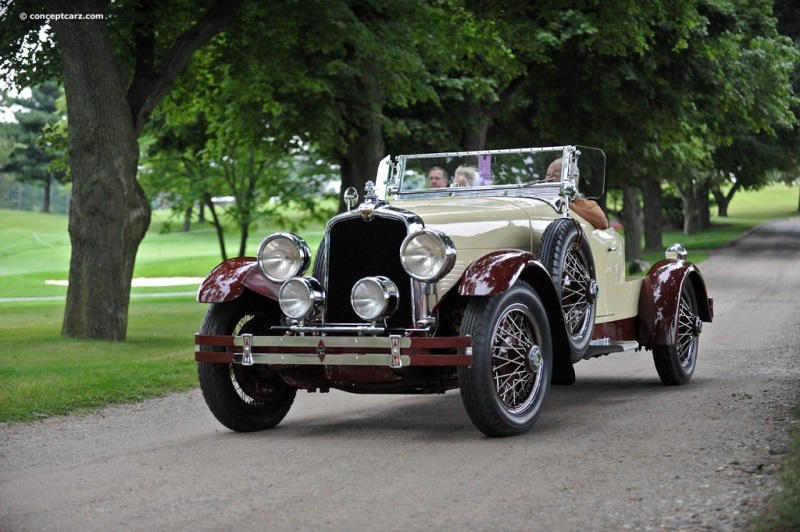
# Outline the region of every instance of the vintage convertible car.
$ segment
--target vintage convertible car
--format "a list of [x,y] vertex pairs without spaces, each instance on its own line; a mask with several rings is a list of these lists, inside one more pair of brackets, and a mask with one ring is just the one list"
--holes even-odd
[[[713,306],[700,271],[686,259],[686,249],[676,244],[641,278],[626,280],[623,240],[613,228],[580,215],[579,205],[604,192],[606,155],[599,149],[577,146],[407,155],[384,159],[360,204],[355,189],[344,191],[349,210],[330,219],[309,276],[310,248],[299,236],[282,232],[265,237],[256,258],[235,258],[217,266],[199,288],[198,301],[211,304],[195,342],[201,390],[211,411],[223,425],[237,432],[272,428],[286,416],[299,390],[328,392],[331,388],[356,393],[441,393],[458,388],[468,415],[478,429],[489,436],[507,436],[527,432],[540,416],[551,383],[574,383],[573,363],[620,351],[651,349],[659,377],[665,385],[685,384],[694,372],[702,323],[712,320]],[[427,188],[427,175],[432,167],[449,175],[466,168],[469,178],[444,188]],[[548,176],[548,168],[559,159],[560,174]]]

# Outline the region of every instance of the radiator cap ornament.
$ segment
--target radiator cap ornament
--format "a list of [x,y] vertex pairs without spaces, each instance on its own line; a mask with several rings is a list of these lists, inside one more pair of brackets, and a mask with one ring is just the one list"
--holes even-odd
[[358,208],[359,214],[363,220],[368,222],[372,220],[376,209],[386,204],[387,202],[379,199],[376,193],[374,183],[373,181],[367,181],[365,185],[365,196],[364,201]]

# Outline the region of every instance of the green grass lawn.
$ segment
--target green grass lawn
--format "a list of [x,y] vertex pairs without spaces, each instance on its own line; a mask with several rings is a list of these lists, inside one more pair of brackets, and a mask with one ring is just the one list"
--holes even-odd
[[[20,211],[0,210],[0,298],[56,297],[52,300],[0,302],[0,422],[22,421],[92,409],[109,404],[135,401],[197,386],[193,338],[208,307],[193,300],[198,282],[164,287],[133,287],[129,313],[128,340],[120,343],[67,339],[60,336],[67,287],[46,282],[68,280],[70,246],[66,216]],[[198,226],[189,232],[163,230],[169,212],[155,211],[149,232],[139,248],[134,277],[179,277],[202,278],[222,260],[215,232],[210,226]],[[262,238],[279,228],[266,226],[253,228],[248,244],[248,253],[254,255]],[[317,221],[302,232],[313,251],[322,237],[325,226]],[[136,297],[151,292],[184,292],[188,295],[172,297]],[[238,250],[238,235],[231,235],[226,242],[229,254]]]
[[[755,192],[740,192],[735,195],[729,207],[729,217],[712,216],[712,230],[692,235],[685,235],[680,231],[668,231],[663,234],[664,248],[675,242],[681,243],[689,252],[689,261],[700,262],[706,259],[709,251],[730,243],[751,228],[773,219],[798,216],[798,186],[789,186],[782,184],[777,184]],[[644,259],[652,264],[664,258],[664,251],[645,253]]]
[[[67,281],[69,276],[70,246],[66,216],[22,211],[0,210],[0,297],[66,296],[66,286],[46,283],[48,281]],[[168,212],[156,211],[149,231],[138,250],[134,277],[203,277],[222,260],[215,230],[210,225],[198,226],[187,232],[178,231],[162,232]],[[254,256],[263,237],[279,229],[273,226],[256,226],[250,229],[252,237],[248,239],[247,253]],[[324,224],[317,222],[310,225],[301,233],[314,251],[324,234]],[[235,255],[239,245],[238,234],[227,228],[226,248],[229,255]],[[161,292],[165,288],[133,286],[132,293]],[[169,287],[169,291],[196,290],[197,283]]]
[[197,383],[193,358],[193,337],[207,308],[195,302],[192,296],[162,298],[133,298],[130,302],[128,340],[123,343],[67,339],[60,336],[64,302],[41,301],[0,304],[0,421],[21,421],[91,409],[115,403],[136,401],[194,387]]

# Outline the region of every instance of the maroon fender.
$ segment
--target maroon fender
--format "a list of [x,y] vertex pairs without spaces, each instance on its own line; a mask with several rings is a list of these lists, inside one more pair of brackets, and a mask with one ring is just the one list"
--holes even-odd
[[475,261],[469,265],[462,277],[459,287],[459,294],[463,296],[487,296],[507,291],[527,268],[534,267],[546,272],[534,255],[528,252],[516,250],[501,250],[489,254]]
[[280,284],[270,281],[260,272],[255,258],[249,257],[238,257],[225,261],[214,268],[201,284],[198,290],[197,301],[205,303],[220,303],[232,300],[240,296],[246,287],[255,292],[271,299],[277,300],[280,288]]
[[670,345],[676,343],[678,310],[683,283],[688,282],[692,283],[697,301],[699,318],[705,322],[711,322],[713,315],[712,300],[708,298],[705,283],[698,269],[691,263],[684,260],[663,260],[653,265],[643,280],[639,301],[639,331],[640,343],[647,346],[658,345]]

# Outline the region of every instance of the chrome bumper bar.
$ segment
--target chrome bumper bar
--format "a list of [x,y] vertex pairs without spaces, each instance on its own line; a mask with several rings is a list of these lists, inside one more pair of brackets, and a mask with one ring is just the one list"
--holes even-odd
[[203,362],[226,362],[248,366],[256,364],[282,365],[314,365],[379,366],[398,368],[409,366],[467,366],[472,364],[471,337],[413,337],[394,335],[380,337],[344,336],[254,336],[250,334],[235,336],[210,336],[197,334],[195,338],[195,360]]

